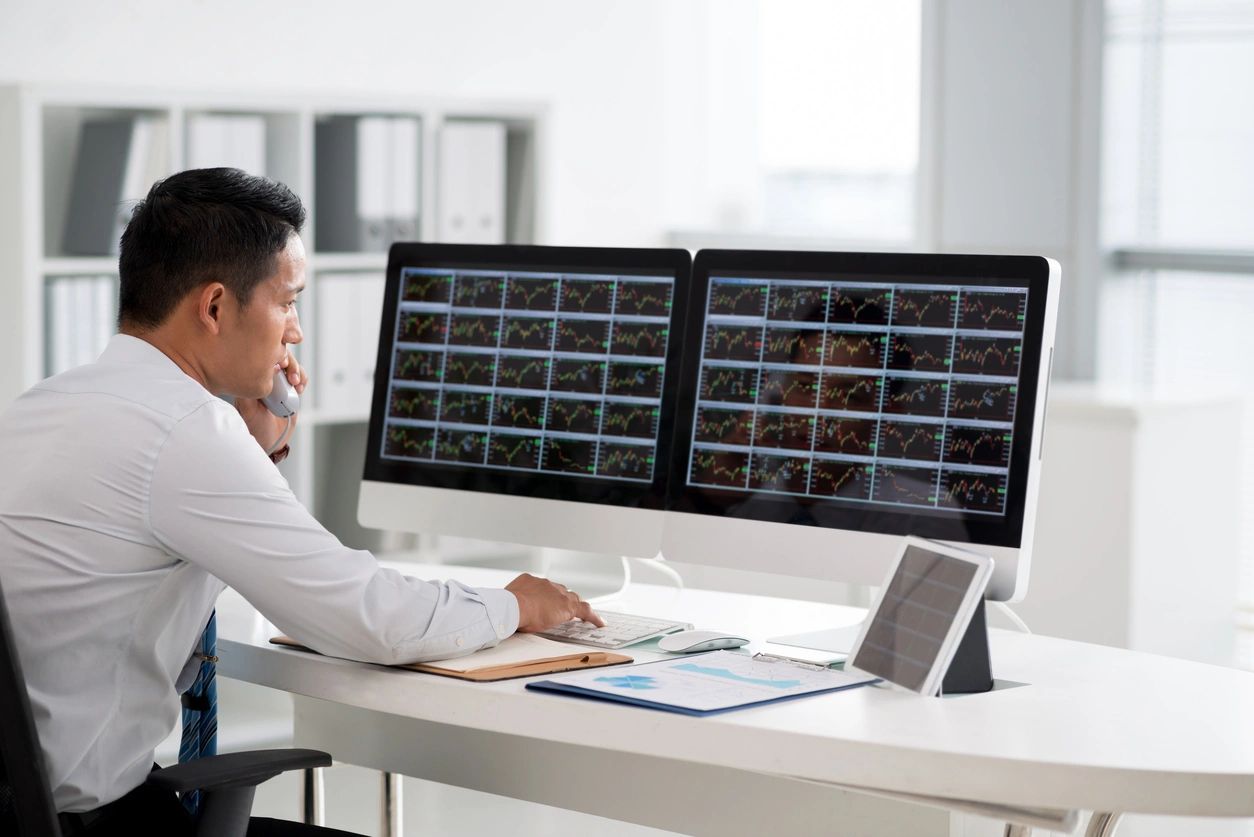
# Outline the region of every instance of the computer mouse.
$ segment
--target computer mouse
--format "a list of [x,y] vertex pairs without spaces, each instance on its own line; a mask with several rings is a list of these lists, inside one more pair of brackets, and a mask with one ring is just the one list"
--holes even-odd
[[664,636],[658,642],[659,649],[672,653],[692,653],[741,647],[749,643],[748,639],[724,632],[708,630],[684,630]]

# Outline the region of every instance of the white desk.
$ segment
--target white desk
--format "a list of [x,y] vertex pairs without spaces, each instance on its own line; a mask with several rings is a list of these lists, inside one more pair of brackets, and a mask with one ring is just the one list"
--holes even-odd
[[[295,743],[328,750],[341,761],[692,834],[788,833],[828,820],[858,834],[948,834],[948,814],[926,804],[903,804],[901,794],[994,815],[998,807],[1254,817],[1254,674],[1062,640],[991,630],[994,675],[1028,685],[939,700],[870,687],[700,719],[523,690],[524,680],[482,685],[283,650],[226,629],[219,642],[220,674],[296,694]],[[859,612],[835,606],[635,584],[615,608],[674,617],[755,637],[852,622]],[[468,583],[502,583],[503,574],[434,566],[414,573],[436,578],[453,572]],[[693,783],[700,793],[689,798],[674,792],[674,782]],[[846,790],[850,787],[897,795],[890,801]],[[639,662],[657,655],[631,650]]]

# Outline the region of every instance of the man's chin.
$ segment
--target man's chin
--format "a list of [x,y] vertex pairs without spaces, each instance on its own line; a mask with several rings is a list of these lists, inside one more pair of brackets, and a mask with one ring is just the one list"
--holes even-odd
[[236,400],[261,400],[268,396],[272,390],[273,382],[273,378],[268,378],[263,385],[246,388],[241,387],[239,392],[233,396]]

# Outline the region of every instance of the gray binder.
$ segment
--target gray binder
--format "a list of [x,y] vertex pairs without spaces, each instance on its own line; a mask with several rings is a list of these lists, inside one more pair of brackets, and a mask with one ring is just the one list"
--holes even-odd
[[63,234],[62,249],[67,255],[109,255],[118,251],[119,221],[123,211],[122,200],[128,160],[136,120],[132,117],[92,120],[83,123],[71,184],[71,192]]
[[315,130],[315,231],[317,249],[326,252],[384,252],[394,240],[414,237],[418,229],[418,133],[416,120],[398,117],[354,116],[328,118],[318,121]]

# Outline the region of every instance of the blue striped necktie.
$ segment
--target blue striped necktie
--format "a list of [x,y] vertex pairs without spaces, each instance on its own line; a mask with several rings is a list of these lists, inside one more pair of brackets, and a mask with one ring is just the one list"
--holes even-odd
[[[197,655],[201,661],[197,676],[193,684],[182,697],[182,733],[178,759],[180,763],[205,756],[215,755],[217,750],[217,699],[215,678],[216,674],[216,609],[211,615],[205,628]],[[193,815],[197,814],[200,804],[200,791],[191,791],[183,795],[182,804]]]

